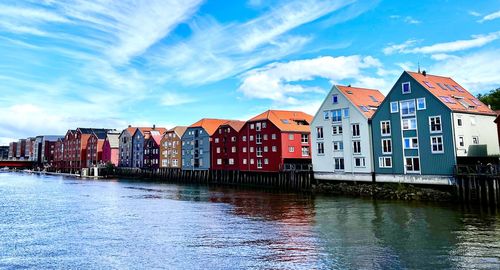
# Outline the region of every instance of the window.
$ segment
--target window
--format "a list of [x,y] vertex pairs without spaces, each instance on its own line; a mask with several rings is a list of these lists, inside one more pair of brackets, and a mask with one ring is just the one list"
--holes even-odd
[[308,134],[301,134],[301,143],[308,143]]
[[272,146],[272,152],[277,152],[277,147],[276,146]]
[[254,163],[254,159],[250,159],[250,164],[253,165]]
[[334,125],[336,126],[332,126],[332,134],[334,135],[338,135],[343,133],[343,131],[342,126],[338,125]]
[[249,141],[253,141],[254,140],[254,136],[252,135],[249,136]]
[[334,160],[335,166],[335,170],[344,170],[345,166],[344,168],[344,158],[335,158]]
[[233,153],[237,152],[236,151],[236,146],[232,146],[231,151]]
[[217,147],[216,150],[217,153],[220,153],[221,151],[220,147]]
[[231,158],[229,160],[229,165],[234,165],[234,160],[235,159]]
[[262,149],[259,145],[259,147],[256,147],[256,156],[258,157],[262,157]]
[[372,101],[376,103],[380,102],[373,96],[371,95],[369,96]]
[[473,136],[472,139],[472,143],[475,144],[479,144],[479,137],[477,136]]
[[337,104],[338,102],[338,95],[332,95],[332,102],[333,104]]
[[345,118],[349,118],[349,108],[345,108],[344,110],[343,108],[344,116]]
[[250,129],[254,130],[252,129],[254,129],[254,124],[250,124]]
[[364,167],[366,166],[365,162],[365,158],[354,158],[354,166],[359,168],[360,167]]
[[294,140],[294,134],[289,134],[288,138],[289,136],[289,140]]
[[409,172],[420,172],[420,165],[419,158],[417,157],[406,157],[405,160],[406,171]]
[[476,125],[476,118],[472,116],[470,118],[471,125],[474,126]]
[[447,90],[441,83],[437,83],[438,86],[443,90]]
[[409,118],[407,119],[403,119],[402,122],[402,129],[405,130],[415,130],[417,129],[417,125],[416,118]]
[[444,102],[452,104],[456,104],[456,102],[451,98],[447,96],[441,96],[441,98]]
[[247,151],[247,147],[243,147],[242,150],[243,153],[246,153]]
[[464,137],[463,136],[459,136],[458,138],[458,142],[460,147],[464,147]]
[[360,141],[353,141],[353,153],[356,154],[360,154],[361,152],[361,145]]
[[381,128],[381,135],[384,136],[390,136],[391,134],[391,132],[390,121],[382,121],[380,122]]
[[269,164],[269,159],[267,158],[264,159],[264,164],[267,165]]
[[418,98],[417,101],[417,110],[425,110],[426,108],[426,102],[425,98]]
[[266,128],[267,127],[267,123],[266,122],[262,122],[262,128]]
[[342,151],[343,149],[343,142],[341,141],[334,141],[333,144],[333,151]]
[[289,146],[289,152],[292,153],[293,153],[295,148],[293,147],[295,146]]
[[264,147],[263,149],[266,154],[268,151],[268,146],[264,146]]
[[396,102],[392,102],[390,103],[391,113],[397,113],[399,112],[399,108],[397,100]]
[[254,151],[254,147],[250,147],[250,152],[253,153]]
[[317,144],[317,153],[320,154],[324,154],[324,143],[322,142],[318,143]]
[[450,91],[454,91],[454,90],[450,85],[446,84],[445,85]]
[[219,138],[215,138],[214,142],[215,140],[215,143],[219,143]]
[[247,159],[243,159],[243,164],[246,165],[247,163]]
[[217,165],[221,165],[222,163],[222,159],[217,159]]
[[431,83],[427,81],[423,81],[426,86],[430,88],[434,88],[434,87]]
[[334,110],[330,111],[332,112],[332,122],[341,122],[342,120],[342,114],[340,109],[338,110]]
[[414,149],[418,148],[418,138],[414,137],[410,137],[412,138],[404,138],[404,148],[407,149]]
[[245,142],[246,142],[246,138],[248,138],[246,136],[242,136],[242,141]]
[[316,129],[317,139],[323,139],[323,127],[317,127]]
[[328,120],[329,118],[329,111],[324,111],[324,120]]
[[433,133],[438,133],[442,132],[441,117],[442,116],[433,116],[429,117],[430,132]]
[[309,156],[309,147],[307,146],[302,146],[301,151],[302,149],[302,156]]
[[408,100],[406,101],[401,101],[401,105],[400,103],[401,108],[401,112],[402,116],[411,116],[415,115],[415,101],[413,100]]
[[402,92],[403,94],[407,94],[411,93],[410,82],[405,82],[403,83],[402,84]]
[[263,140],[268,140],[268,135],[266,134],[263,135]]
[[382,139],[382,153],[385,154],[392,154],[392,140],[390,139]]
[[256,144],[262,144],[262,134],[258,133],[260,134],[256,134]]
[[260,169],[262,168],[262,160],[261,159],[257,159],[257,168]]
[[354,137],[359,137],[360,135],[360,129],[359,124],[353,124],[351,125],[352,135]]
[[392,157],[379,157],[379,167],[382,168],[392,168]]
[[231,139],[232,142],[236,142],[236,136],[232,136]]
[[261,123],[259,122],[255,124],[256,130],[257,131],[261,131]]
[[271,136],[272,140],[275,140],[276,138],[276,134],[272,134]]
[[441,136],[431,136],[431,152],[434,153],[444,153],[443,144],[443,137]]

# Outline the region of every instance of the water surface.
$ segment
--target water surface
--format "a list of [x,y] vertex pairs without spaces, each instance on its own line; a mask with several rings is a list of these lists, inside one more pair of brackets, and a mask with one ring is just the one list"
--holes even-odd
[[314,196],[246,189],[117,181],[98,181],[22,174],[0,173],[0,268],[13,269],[35,268],[40,269],[287,269],[500,269],[500,215],[484,209],[467,209],[449,204],[409,203],[338,197]]

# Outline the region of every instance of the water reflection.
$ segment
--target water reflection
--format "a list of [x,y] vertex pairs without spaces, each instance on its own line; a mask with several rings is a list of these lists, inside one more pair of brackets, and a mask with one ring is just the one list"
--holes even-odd
[[76,268],[115,269],[132,268],[203,269],[500,269],[500,217],[496,214],[464,209],[450,205],[389,202],[337,197],[320,197],[249,189],[161,184],[120,181],[87,181],[40,176],[1,174],[0,182],[0,268]]

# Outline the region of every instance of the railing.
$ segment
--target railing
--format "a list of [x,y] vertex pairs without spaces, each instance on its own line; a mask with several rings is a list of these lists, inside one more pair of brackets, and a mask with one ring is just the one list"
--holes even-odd
[[483,175],[496,176],[500,176],[500,165],[496,164],[479,164],[475,165],[457,165],[455,168],[455,174],[458,175]]
[[286,164],[286,162],[283,166],[283,171],[311,171],[312,169],[312,164]]

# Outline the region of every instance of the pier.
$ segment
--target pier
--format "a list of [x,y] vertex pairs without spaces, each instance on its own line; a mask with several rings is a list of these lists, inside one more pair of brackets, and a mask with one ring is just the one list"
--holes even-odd
[[463,202],[495,206],[500,208],[500,165],[490,165],[462,166],[456,166],[456,190],[458,198]]

